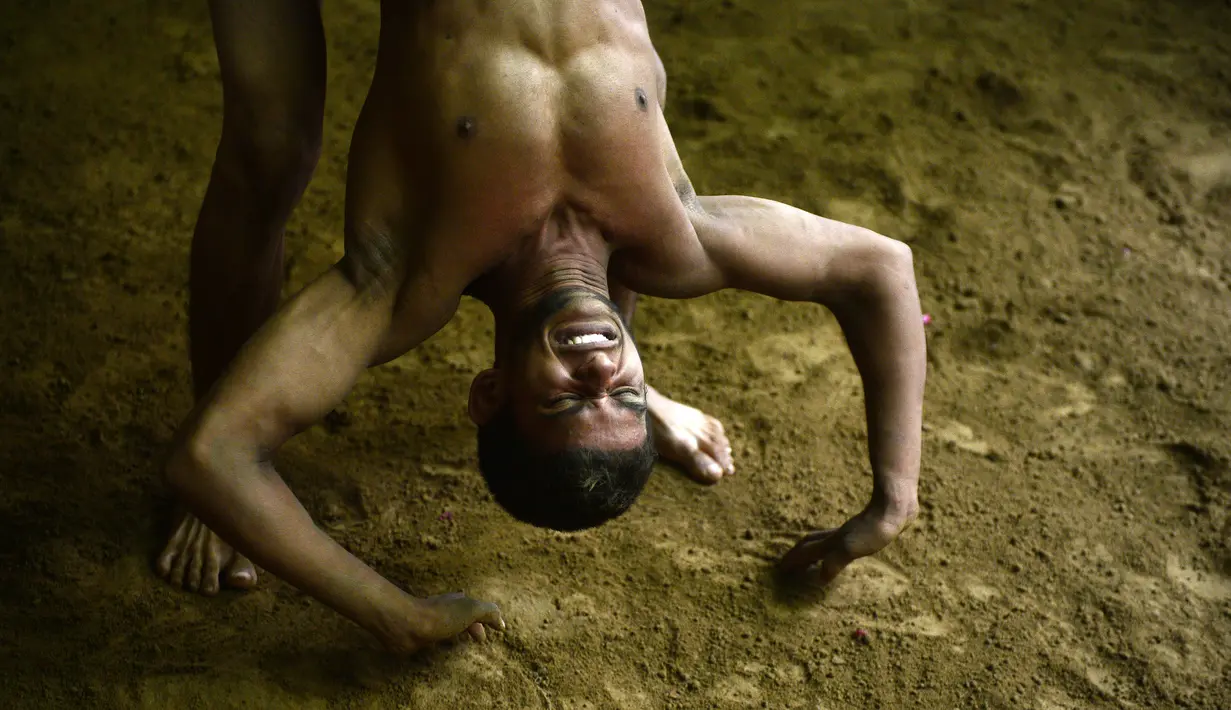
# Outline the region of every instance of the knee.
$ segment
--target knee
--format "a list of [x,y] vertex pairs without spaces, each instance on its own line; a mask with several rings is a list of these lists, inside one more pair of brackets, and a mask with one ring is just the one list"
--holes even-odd
[[260,110],[227,107],[217,160],[221,169],[242,183],[246,189],[277,195],[288,192],[298,193],[306,184],[320,157],[322,141],[322,115],[318,106],[286,107],[282,110]]

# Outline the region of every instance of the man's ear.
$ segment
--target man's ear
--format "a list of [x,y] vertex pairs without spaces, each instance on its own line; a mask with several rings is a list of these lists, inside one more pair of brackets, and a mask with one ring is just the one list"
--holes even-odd
[[472,421],[478,426],[483,426],[493,418],[505,401],[506,394],[499,370],[495,369],[487,369],[477,374],[473,380],[469,391],[468,408],[468,413]]

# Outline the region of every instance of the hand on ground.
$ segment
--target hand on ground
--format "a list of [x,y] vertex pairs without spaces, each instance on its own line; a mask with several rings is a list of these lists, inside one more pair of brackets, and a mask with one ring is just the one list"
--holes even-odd
[[495,604],[470,598],[459,592],[414,600],[405,629],[384,635],[381,639],[389,650],[398,653],[413,653],[440,642],[460,637],[480,642],[486,641],[488,628],[504,631],[506,626],[499,609]]
[[821,565],[817,582],[822,586],[827,585],[855,559],[871,555],[886,547],[911,521],[913,514],[899,519],[883,513],[873,512],[870,507],[854,517],[838,528],[816,531],[807,534],[790,550],[781,559],[779,566],[782,571],[789,573],[799,572],[815,564]]

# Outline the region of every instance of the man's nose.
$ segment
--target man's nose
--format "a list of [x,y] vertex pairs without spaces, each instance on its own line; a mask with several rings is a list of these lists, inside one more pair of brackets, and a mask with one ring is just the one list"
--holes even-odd
[[606,388],[612,380],[616,372],[616,363],[603,351],[597,351],[582,364],[577,374],[579,379],[598,388]]

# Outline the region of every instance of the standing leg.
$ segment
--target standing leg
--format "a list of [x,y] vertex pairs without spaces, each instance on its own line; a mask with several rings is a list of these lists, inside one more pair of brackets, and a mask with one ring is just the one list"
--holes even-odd
[[224,106],[222,136],[192,242],[190,285],[190,337],[194,387],[197,397],[203,396],[222,373],[240,347],[277,308],[283,279],[283,230],[291,212],[305,189],[320,154],[325,90],[325,43],[318,0],[211,0],[211,13],[222,78]]
[[[277,308],[283,281],[283,229],[309,180],[320,154],[325,90],[325,42],[318,0],[211,0],[210,9],[221,74],[224,104],[222,134],[191,246],[189,323],[191,364],[196,398],[204,396],[223,373],[238,350]],[[245,588],[256,582],[255,568],[189,513],[180,512],[171,537],[155,566],[170,583],[208,594],[216,593],[222,584]]]
[[[668,398],[652,387],[648,387],[647,401],[659,456],[679,466],[695,481],[707,484],[717,483],[723,476],[735,473],[731,450],[722,424],[719,420],[696,409]],[[613,283],[610,288],[610,294],[631,332],[637,297],[636,293],[622,285]]]

